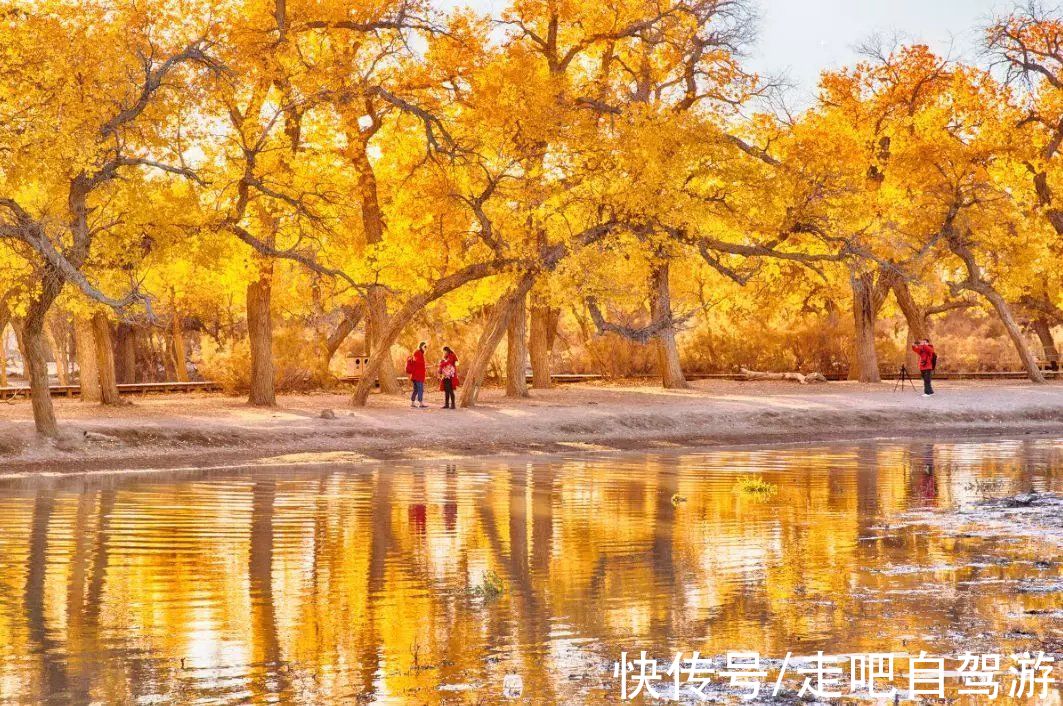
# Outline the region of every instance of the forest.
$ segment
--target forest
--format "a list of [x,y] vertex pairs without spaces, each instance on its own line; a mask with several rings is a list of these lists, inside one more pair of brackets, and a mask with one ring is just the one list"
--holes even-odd
[[276,405],[276,393],[337,386],[348,355],[368,358],[350,403],[365,406],[372,391],[397,392],[404,358],[421,340],[458,350],[462,377],[459,404],[473,407],[484,381],[499,380],[513,397],[549,383],[552,371],[656,375],[665,388],[683,388],[687,373],[756,369],[835,373],[869,383],[903,363],[912,340],[934,337],[947,368],[1024,370],[1034,384],[1059,357],[1053,337],[1063,323],[1063,16],[1033,3],[977,27],[983,49],[973,61],[940,54],[925,45],[870,38],[854,66],[823,72],[816,102],[794,110],[784,80],[750,71],[747,58],[756,40],[756,12],[743,0],[514,0],[494,17],[467,8],[444,12],[427,0],[0,0],[0,332],[10,331],[29,382],[37,433],[59,433],[49,390],[51,368],[62,385],[76,380],[85,401],[118,405],[118,382],[210,379],[258,406]]

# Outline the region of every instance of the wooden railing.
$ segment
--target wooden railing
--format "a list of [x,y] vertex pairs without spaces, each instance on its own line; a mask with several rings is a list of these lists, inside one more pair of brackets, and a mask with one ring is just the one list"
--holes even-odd
[[[181,382],[157,382],[117,384],[119,394],[142,394],[201,391],[202,392],[216,392],[222,389],[221,384],[211,381]],[[75,397],[80,396],[80,385],[54,385],[50,387],[50,392],[53,397]],[[30,396],[30,389],[27,385],[19,387],[6,387],[0,388],[0,399],[10,399]]]

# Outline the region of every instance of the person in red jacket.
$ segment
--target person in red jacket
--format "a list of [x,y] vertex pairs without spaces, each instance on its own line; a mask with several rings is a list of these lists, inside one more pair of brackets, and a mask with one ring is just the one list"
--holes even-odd
[[424,391],[424,384],[426,377],[426,370],[425,351],[427,344],[423,340],[413,354],[407,359],[406,368],[406,372],[410,377],[413,388],[411,394],[411,408],[424,408],[427,406],[423,403]]
[[936,366],[936,354],[933,346],[927,338],[916,342],[912,347],[913,351],[918,354],[919,360],[919,367],[924,385],[924,396],[930,396],[934,394],[932,386],[932,380],[933,372]]
[[443,357],[439,364],[440,390],[445,393],[445,402],[443,408],[455,409],[455,390],[460,384],[456,368],[457,357],[449,346],[443,346]]

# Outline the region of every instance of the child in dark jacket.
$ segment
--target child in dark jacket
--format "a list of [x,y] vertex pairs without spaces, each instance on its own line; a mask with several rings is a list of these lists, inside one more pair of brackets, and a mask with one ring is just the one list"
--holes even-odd
[[455,389],[460,385],[456,367],[457,357],[450,347],[444,345],[443,350],[444,355],[439,364],[440,390],[444,392],[445,396],[444,408],[455,409]]

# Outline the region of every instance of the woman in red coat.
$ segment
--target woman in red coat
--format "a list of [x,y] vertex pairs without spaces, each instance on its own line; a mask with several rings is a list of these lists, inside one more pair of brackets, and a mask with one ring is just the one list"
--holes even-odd
[[445,399],[444,408],[455,409],[455,390],[460,384],[456,368],[457,357],[449,346],[444,346],[443,351],[444,355],[439,365],[440,388],[445,394]]
[[411,407],[415,407],[426,408],[423,402],[424,388],[424,384],[426,377],[426,362],[424,352],[428,344],[422,341],[415,352],[407,360],[406,367],[406,371],[410,378],[412,383],[411,402]]

